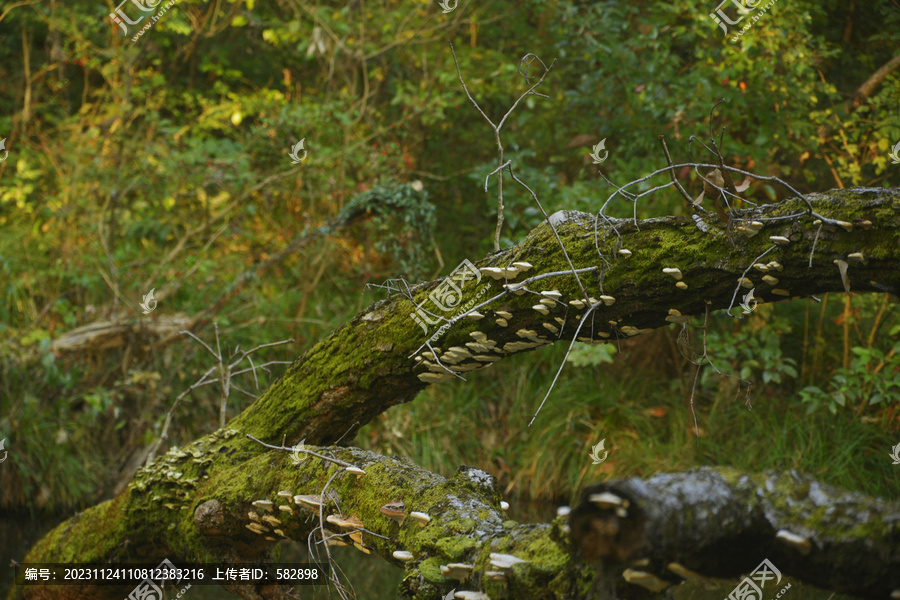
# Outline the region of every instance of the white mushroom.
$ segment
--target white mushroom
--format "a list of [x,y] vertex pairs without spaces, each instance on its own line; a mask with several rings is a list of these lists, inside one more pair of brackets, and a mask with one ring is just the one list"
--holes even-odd
[[628,258],[632,256],[632,252],[630,250],[626,249],[621,249],[617,252],[623,257]]
[[289,514],[293,514],[293,511],[291,507],[287,505],[279,505],[279,511],[288,513]]
[[548,291],[541,291],[541,295],[551,299],[557,300],[562,297],[562,293],[557,290],[552,290]]
[[277,492],[278,497],[292,498],[293,496],[292,492],[284,490]]
[[487,275],[491,277],[496,280],[503,278],[503,269],[495,267],[485,267],[480,269],[481,275]]
[[490,600],[489,596],[483,592],[471,591],[456,591],[454,597],[463,600]]
[[667,274],[671,276],[677,280],[681,280],[683,277],[682,273],[679,268],[675,267],[676,268],[662,268],[663,273]]
[[413,561],[414,557],[412,553],[407,551],[402,551],[398,550],[393,552],[392,556],[398,560],[406,562]]
[[633,336],[637,335],[641,332],[638,328],[631,326],[625,325],[627,326],[621,326],[620,329],[621,332],[628,336]]
[[772,261],[767,264],[767,267],[771,270],[783,271],[783,267],[779,262],[775,261]]
[[492,567],[505,571],[510,570],[515,564],[527,562],[526,560],[520,559],[512,555],[497,553],[490,553],[490,563]]
[[757,263],[752,266],[759,271],[765,273],[769,271],[769,267],[765,264],[761,263]]
[[778,279],[770,275],[765,275],[762,279],[764,280],[763,281],[770,285],[777,285],[779,281]]
[[505,511],[509,509],[510,504],[504,501],[501,501],[500,506],[503,511]]
[[795,548],[801,555],[806,556],[810,554],[812,547],[810,540],[802,536],[793,533],[785,529],[781,529],[776,534],[776,539],[786,544]]
[[688,289],[688,285],[684,282],[683,281],[679,281],[675,284],[678,289],[684,290]]
[[274,503],[268,500],[258,500],[251,503],[258,508],[260,508],[268,512],[272,512],[274,505]]
[[452,376],[448,374],[434,373],[428,372],[430,373],[421,373],[417,375],[420,380],[427,383],[437,383],[445,381],[451,378]]
[[609,509],[619,507],[627,508],[629,506],[629,502],[624,498],[609,492],[604,492],[596,494],[592,494],[588,497],[590,502],[603,509]]
[[549,323],[543,323],[543,327],[547,329],[551,332],[555,334],[558,334],[559,330],[557,327]]
[[857,253],[852,253],[848,255],[848,260],[854,261],[860,264],[867,264],[867,260],[864,256],[862,252],[855,252]]
[[426,513],[422,512],[410,512],[409,517],[416,521],[420,526],[424,528],[431,520],[430,516]]
[[559,506],[556,512],[557,516],[568,516],[571,512],[571,508],[568,506]]
[[474,568],[474,565],[459,563],[451,563],[447,565],[440,565],[440,569],[441,575],[459,580],[461,582],[466,581],[469,577]]
[[479,320],[485,317],[484,316],[484,315],[476,311],[472,311],[466,315],[466,317],[472,320]]
[[841,227],[847,231],[848,232],[852,232],[853,228],[852,224],[848,222],[838,220],[837,225]]
[[506,582],[507,580],[506,575],[501,571],[485,571],[484,576],[490,579],[500,582]]
[[511,319],[513,316],[511,312],[505,311],[499,310],[501,311],[494,311],[495,314],[499,317],[501,317],[505,319]]
[[355,475],[358,477],[365,475],[365,471],[355,466],[349,466],[344,469],[348,472]]
[[585,308],[585,303],[581,300],[573,300],[568,303],[577,309],[581,309]]
[[787,245],[791,242],[787,237],[779,236],[770,236],[769,239],[774,243],[780,245]]
[[479,342],[484,342],[487,338],[486,334],[482,332],[478,331],[474,331],[470,333],[470,337],[474,339]]
[[542,304],[540,304],[532,306],[532,309],[544,315],[548,315],[549,314],[549,310],[546,306]]
[[600,300],[604,301],[603,302],[606,306],[610,306],[614,304],[616,300],[614,297],[607,295],[601,295]]
[[262,520],[272,526],[279,526],[283,523],[277,518],[273,516],[269,515],[262,516]]
[[491,363],[496,362],[502,360],[502,357],[494,355],[477,355],[473,358],[478,361],[483,362]]
[[533,266],[533,265],[527,262],[515,262],[511,265],[523,272],[530,270]]
[[750,289],[754,287],[754,283],[750,279],[745,277],[742,277],[738,279],[738,280],[741,286],[747,289]]
[[495,320],[496,324],[502,327],[507,327],[508,325],[507,319],[503,318],[499,318]]
[[511,268],[503,268],[501,271],[502,276],[508,279],[515,279],[518,275],[520,271],[517,268],[513,267]]
[[551,308],[555,306],[556,302],[555,300],[547,298],[544,298],[539,301],[542,304]]

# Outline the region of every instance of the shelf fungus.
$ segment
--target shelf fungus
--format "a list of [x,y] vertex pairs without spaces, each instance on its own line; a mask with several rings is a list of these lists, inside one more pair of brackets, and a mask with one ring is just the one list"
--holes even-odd
[[555,300],[548,298],[543,298],[539,301],[541,305],[542,304],[551,308],[555,306],[556,302]]
[[327,522],[342,528],[362,528],[365,526],[356,516],[344,517],[333,514],[326,517]]
[[348,544],[339,538],[341,537],[334,536],[326,538],[326,544],[329,546],[349,546],[352,544]]
[[268,500],[257,500],[253,502],[252,501],[252,505],[256,507],[264,510],[268,512],[273,512],[274,503]]
[[580,310],[585,308],[585,303],[581,300],[573,300],[569,302],[570,305]]
[[533,265],[527,262],[522,261],[520,262],[515,262],[511,265],[516,268],[521,272],[525,272],[533,268]]
[[250,523],[244,526],[255,534],[261,535],[268,532],[269,530],[263,526],[257,523]]
[[616,300],[614,297],[607,295],[601,295],[600,299],[606,306],[610,306],[614,304]]
[[848,232],[852,232],[853,230],[853,224],[845,221],[841,221],[839,220],[835,223],[846,231]]
[[775,261],[770,261],[772,262],[767,263],[767,267],[771,270],[775,270],[780,272],[783,271],[783,267],[779,262]]
[[787,237],[781,236],[770,236],[769,239],[774,243],[780,245],[787,245],[791,242]]
[[642,331],[635,327],[626,325],[619,328],[621,332],[630,337],[638,335]]
[[521,271],[514,267],[507,267],[502,269],[502,276],[508,279],[515,279]]
[[862,252],[855,252],[857,253],[852,253],[848,255],[848,260],[860,264],[866,265],[868,262],[864,256]]
[[781,528],[777,533],[775,537],[779,541],[796,549],[802,556],[806,556],[810,554],[812,547],[812,545],[809,539]]
[[495,320],[496,324],[502,327],[506,327],[508,326],[508,322],[506,318],[499,318]]
[[248,514],[248,519],[249,517],[252,521],[259,522],[260,519],[258,514],[254,511],[249,511]]
[[453,598],[457,598],[461,600],[490,600],[490,597],[486,594],[482,592],[476,591],[456,591]]
[[318,495],[294,495],[294,503],[297,505],[304,506],[308,508],[312,508],[317,510],[323,507],[326,504],[322,501],[322,497]]
[[502,582],[506,582],[507,580],[505,573],[501,571],[485,571],[484,576],[495,581]]
[[549,290],[547,291],[542,291],[540,292],[542,296],[555,300],[562,298],[562,293],[557,290]]
[[503,269],[495,267],[484,267],[479,269],[482,275],[487,275],[491,277],[495,280],[503,279]]
[[515,564],[529,562],[529,561],[518,558],[512,555],[497,553],[490,553],[490,564],[493,568],[508,572]]
[[602,509],[623,508],[627,508],[630,504],[628,500],[610,492],[604,492],[596,494],[590,494],[589,501]]
[[358,477],[364,476],[366,474],[365,471],[355,466],[349,466],[345,468],[346,473],[347,472],[355,475]]
[[466,315],[466,317],[472,320],[479,320],[485,317],[484,316],[484,315],[476,311],[472,311]]
[[287,537],[281,529],[274,529],[274,533],[275,533],[281,537],[285,538]]
[[776,278],[770,275],[766,275],[761,279],[768,284],[773,286],[778,284],[779,280]]
[[466,581],[469,577],[474,569],[474,565],[461,563],[451,563],[446,565],[440,565],[440,569],[441,575],[459,580],[461,582]]
[[277,496],[290,499],[293,497],[293,493],[289,491],[285,490],[284,490],[277,492]]
[[556,326],[550,323],[543,323],[542,326],[550,331],[551,333],[558,334],[559,330]]
[[430,522],[431,518],[427,513],[421,512],[410,512],[409,517],[417,522],[420,526],[424,528]]
[[548,315],[549,314],[549,310],[548,309],[545,305],[541,304],[539,304],[532,306],[532,309],[544,315]]
[[752,267],[763,273],[767,273],[769,270],[769,266],[763,263],[755,263]]
[[494,355],[477,355],[472,358],[478,361],[482,362],[491,363],[496,362],[502,360],[502,357]]
[[662,268],[662,272],[673,277],[675,279],[680,281],[683,277],[683,275],[679,268],[674,267],[672,268]]
[[629,258],[632,256],[632,252],[630,250],[622,248],[618,252],[619,255],[625,258]]
[[393,552],[392,555],[395,559],[405,562],[408,562],[414,560],[414,556],[411,552],[407,551],[398,550]]
[[688,581],[703,581],[707,578],[695,572],[688,569],[679,563],[672,562],[667,565],[667,569],[682,578]]
[[665,319],[666,322],[682,324],[686,323],[690,320],[688,316],[683,316],[679,310],[675,309],[670,309]]
[[422,381],[428,383],[437,383],[445,381],[453,377],[447,374],[435,373],[421,373],[416,376]]
[[511,319],[513,316],[511,312],[500,310],[498,311],[494,311],[495,315],[502,318],[507,319]]
[[626,569],[622,574],[623,578],[630,584],[637,585],[656,593],[661,592],[672,584],[671,583],[661,579],[650,573],[630,569]]
[[747,289],[752,289],[755,285],[751,279],[745,277],[741,277],[737,279],[741,286]]
[[262,515],[262,521],[263,521],[271,526],[281,526],[282,522],[277,518],[273,516],[269,515]]
[[684,282],[683,281],[679,281],[675,284],[678,289],[684,290],[688,289],[688,285]]
[[406,518],[405,507],[404,503],[401,501],[393,501],[387,503],[380,508],[380,512],[387,517],[395,521],[399,524],[402,525]]
[[293,510],[290,506],[286,505],[279,505],[278,509],[280,510],[278,511],[284,512],[289,514],[293,514]]
[[518,296],[523,295],[526,291],[526,289],[517,285],[504,284],[502,287],[507,291],[513,293]]
[[776,288],[771,290],[772,294],[773,294],[786,297],[790,296],[790,291],[785,289]]

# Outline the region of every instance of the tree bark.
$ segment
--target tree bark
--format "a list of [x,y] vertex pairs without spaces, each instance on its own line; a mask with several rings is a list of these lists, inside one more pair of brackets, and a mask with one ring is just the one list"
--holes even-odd
[[[584,311],[569,304],[587,295],[606,297],[576,336],[603,342],[638,334],[679,318],[737,305],[739,278],[751,279],[759,301],[775,301],[846,289],[898,293],[900,283],[900,191],[889,189],[850,189],[808,196],[816,212],[843,223],[838,227],[816,224],[801,200],[789,200],[750,211],[732,211],[733,223],[752,234],[751,220],[768,219],[752,237],[717,222],[700,229],[690,219],[671,217],[642,221],[603,219],[569,210],[550,216],[566,250],[564,254],[547,220],[532,231],[520,245],[489,255],[477,266],[502,268],[520,260],[533,264],[533,269],[508,280],[511,285],[526,282],[527,288],[508,290],[485,274],[465,284],[456,307],[474,303],[485,318],[476,320],[451,311],[445,313],[449,327],[440,340],[442,363],[460,373],[490,365],[512,354],[572,339]],[[417,304],[439,314],[429,294],[447,279],[412,287],[415,303],[399,294],[373,304],[295,361],[284,375],[225,429],[208,435],[183,450],[174,449],[141,470],[123,493],[68,520],[42,539],[29,553],[26,562],[124,562],[168,557],[172,560],[227,563],[240,553],[265,556],[273,544],[242,531],[249,499],[272,498],[279,490],[324,484],[319,474],[288,469],[283,457],[244,437],[247,433],[269,443],[328,445],[352,434],[389,407],[412,400],[430,379],[448,377],[428,357],[418,362],[412,357],[423,352],[424,333],[410,316]],[[439,514],[454,509],[448,520],[473,519],[458,531],[435,526],[444,537],[481,526],[487,536],[514,536],[496,547],[524,548],[550,579],[565,572],[577,586],[595,584],[587,565],[553,546],[564,547],[559,525],[510,525],[512,533],[499,530],[493,491],[467,510],[439,503],[429,493],[421,496],[424,507]],[[203,524],[194,522],[197,508],[218,501],[226,527],[216,534],[204,533]],[[419,475],[378,480],[400,498],[413,498]],[[13,589],[9,598],[66,598],[66,588],[56,587],[46,596],[22,587]],[[437,582],[426,577],[427,565],[421,579],[405,579],[404,590],[410,598]],[[561,594],[539,579],[542,585],[526,587],[539,597],[587,597]],[[559,291],[560,300],[539,311],[540,291]],[[358,498],[362,521],[372,518],[372,499]],[[547,542],[518,543],[527,530]],[[662,268],[678,268],[684,290]],[[751,264],[767,262],[766,281]],[[799,572],[815,577],[822,563]],[[583,290],[572,275],[569,263],[579,271]],[[401,537],[408,547],[425,548],[423,544]],[[336,457],[360,452],[333,448]],[[374,545],[386,557],[390,545]],[[803,534],[819,530],[804,522]],[[897,536],[896,518],[890,535]],[[846,276],[835,262],[843,261]]]

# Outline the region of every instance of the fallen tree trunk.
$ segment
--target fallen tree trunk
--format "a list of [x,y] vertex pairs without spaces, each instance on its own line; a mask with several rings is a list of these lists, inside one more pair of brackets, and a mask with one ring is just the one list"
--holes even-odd
[[[222,430],[196,441],[189,451],[166,455],[143,469],[124,493],[60,525],[30,551],[27,562],[119,562],[169,553],[185,561],[226,562],[244,543],[229,536],[207,539],[189,519],[199,505],[215,500],[230,508],[246,501],[246,487],[228,487],[235,477],[260,480],[283,475],[283,460],[236,432],[274,443],[328,445],[347,437],[389,407],[412,400],[427,383],[486,366],[510,355],[578,337],[591,341],[615,340],[733,304],[741,277],[758,289],[757,298],[764,302],[842,290],[898,292],[900,281],[900,191],[854,189],[809,196],[816,213],[841,221],[836,227],[814,222],[802,201],[792,200],[733,214],[738,228],[716,224],[701,228],[685,218],[662,218],[635,223],[629,220],[597,220],[594,216],[570,211],[558,213],[533,230],[520,245],[488,256],[470,278],[454,277],[413,287],[413,302],[400,294],[376,303],[300,357],[264,395]],[[453,307],[474,306],[486,319],[467,311],[446,312],[441,349],[425,347],[422,332],[411,314],[429,319],[448,296],[429,294],[440,286],[443,294],[452,280],[458,287]],[[583,301],[599,295],[592,314],[586,312]],[[10,597],[31,598],[27,589],[14,589]],[[526,280],[525,269],[510,269],[513,262],[530,264]],[[499,271],[502,277],[488,282],[486,275]],[[576,334],[582,315],[591,315]],[[263,485],[260,494],[276,489]],[[398,481],[397,493],[406,491]]]

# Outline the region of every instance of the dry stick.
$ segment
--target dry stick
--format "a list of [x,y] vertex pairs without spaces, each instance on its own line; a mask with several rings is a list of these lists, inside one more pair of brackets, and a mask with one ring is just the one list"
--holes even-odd
[[[543,83],[544,79],[555,64],[555,59],[548,68],[539,57],[530,53],[524,56],[520,61],[519,66],[520,70],[523,62],[530,57],[537,60],[545,70],[539,80],[517,99],[496,126],[477,103],[468,90],[462,75],[452,42],[449,43],[459,80],[468,98],[478,111],[490,125],[494,133],[498,151],[498,172],[504,167],[503,156],[504,152],[500,138],[500,131],[507,119],[523,99],[531,94],[547,98],[533,91]],[[494,250],[499,252],[500,248],[499,240],[503,222],[503,184],[502,175],[498,179],[498,220],[495,232]],[[524,75],[519,69],[519,73],[528,83],[527,67]]]

